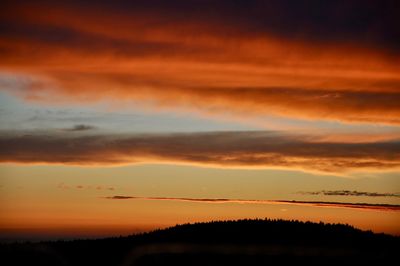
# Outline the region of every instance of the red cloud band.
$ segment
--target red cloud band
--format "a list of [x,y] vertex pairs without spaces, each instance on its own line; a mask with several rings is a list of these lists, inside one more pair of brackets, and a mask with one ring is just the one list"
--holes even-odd
[[[4,6],[8,12],[3,12],[1,19],[6,25],[0,36],[1,69],[13,73],[22,73],[45,78],[46,82],[29,83],[20,93],[27,98],[54,102],[55,99],[83,102],[110,99],[118,101],[144,101],[163,108],[189,108],[215,114],[227,109],[245,116],[277,115],[307,119],[323,119],[355,122],[400,124],[400,76],[398,44],[391,36],[390,9],[384,17],[376,17],[372,11],[388,7],[380,4],[373,8],[362,2],[356,12],[336,12],[320,9],[328,18],[337,14],[370,14],[372,21],[367,21],[371,27],[353,28],[353,16],[333,17],[328,21],[340,21],[348,23],[348,27],[330,24],[326,21],[308,21],[311,16],[306,16],[311,9],[298,7],[301,16],[294,16],[284,8],[286,4],[254,3],[238,8],[228,1],[200,6],[196,1],[188,5],[176,0],[169,7],[159,3],[155,6],[139,1],[134,6],[125,3],[86,5],[73,2],[55,5],[48,1],[38,4],[19,5],[17,1]],[[332,8],[351,10],[354,5],[336,4]],[[321,30],[319,24],[332,31],[318,36]],[[191,15],[184,18],[180,15],[183,10]],[[386,26],[376,32],[376,26],[382,24]],[[280,17],[286,17],[285,23],[278,22]],[[236,15],[240,15],[242,19],[237,22]],[[8,87],[12,92],[16,88]]]

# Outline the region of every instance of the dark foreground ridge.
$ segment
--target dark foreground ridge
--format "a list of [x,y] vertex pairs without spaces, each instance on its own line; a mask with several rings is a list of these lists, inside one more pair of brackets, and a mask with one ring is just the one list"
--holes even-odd
[[362,231],[348,225],[276,220],[239,220],[179,225],[170,228],[132,236],[101,239],[97,240],[83,240],[29,243],[4,244],[0,245],[1,265],[163,265],[340,265],[382,265],[398,259],[397,253],[400,246],[400,238],[383,234],[375,234],[369,231]]

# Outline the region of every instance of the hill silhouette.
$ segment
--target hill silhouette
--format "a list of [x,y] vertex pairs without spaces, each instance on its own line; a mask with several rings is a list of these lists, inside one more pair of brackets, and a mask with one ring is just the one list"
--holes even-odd
[[400,246],[400,238],[383,234],[376,234],[369,231],[363,231],[348,225],[338,224],[330,224],[266,219],[260,220],[219,221],[204,223],[186,224],[152,232],[122,237],[88,240],[58,241],[35,243],[24,243],[4,244],[0,245],[0,256],[2,265],[158,265],[291,265],[295,264],[318,265],[367,265],[388,263],[398,258],[397,253]]

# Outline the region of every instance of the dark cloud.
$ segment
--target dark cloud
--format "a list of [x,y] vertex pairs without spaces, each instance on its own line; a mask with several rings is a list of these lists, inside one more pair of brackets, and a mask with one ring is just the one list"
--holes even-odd
[[299,194],[310,195],[315,195],[336,196],[356,196],[375,197],[400,197],[400,193],[388,193],[368,192],[344,190],[321,190],[323,191],[303,192],[298,192]]
[[71,128],[66,128],[62,130],[67,131],[73,131],[71,132],[80,131],[87,131],[95,129],[96,127],[89,125],[81,124],[77,124],[79,125],[75,125]]
[[0,162],[37,163],[53,163],[86,165],[95,164],[123,164],[167,162],[196,164],[223,167],[234,167],[291,168],[327,172],[342,172],[365,169],[374,170],[395,169],[400,167],[400,141],[392,141],[347,143],[313,141],[313,137],[288,135],[279,132],[251,131],[249,132],[216,132],[196,133],[101,135],[67,136],[51,134],[32,134],[4,133],[0,134]]
[[[18,24],[9,23],[1,26],[0,31],[0,38],[12,40],[17,43],[21,43],[25,42],[30,44],[26,51],[31,51],[33,59],[46,57],[54,53],[65,51],[63,52],[91,55],[108,53],[117,56],[141,57],[153,55],[170,55],[178,53],[185,54],[193,53],[197,50],[193,47],[188,47],[178,43],[169,43],[161,41],[152,41],[140,39],[132,40],[127,40],[109,37],[98,34],[87,32],[83,32],[78,29],[72,29],[67,26],[39,25],[34,26],[25,24],[18,23]],[[0,44],[0,54],[7,58],[13,57],[17,58],[25,52],[19,50],[14,47]]]
[[114,196],[110,197],[105,197],[108,199],[133,199],[133,197],[129,196]]
[[[331,42],[329,41],[355,42],[361,45],[379,46],[399,51],[400,43],[397,37],[399,33],[397,11],[399,7],[397,1],[391,0],[374,1],[370,0],[349,0],[307,1],[273,0],[265,1],[255,0],[233,1],[228,0],[220,1],[207,0],[203,1],[196,0],[152,1],[83,1],[67,1],[63,3],[48,1],[36,1],[32,3],[24,1],[7,1],[3,6],[5,11],[3,17],[10,18],[5,14],[12,12],[12,22],[26,21],[31,17],[47,15],[51,20],[48,11],[54,11],[60,20],[70,12],[74,14],[77,19],[94,20],[101,25],[119,16],[121,20],[127,17],[144,19],[143,27],[150,25],[154,27],[161,24],[175,26],[177,31],[184,32],[187,25],[198,25],[197,30],[206,27],[208,31],[214,31],[227,35],[238,35],[242,34],[255,35],[273,34],[283,38],[299,38],[314,41]],[[125,25],[121,23],[122,27],[128,28],[132,26],[128,21],[124,20]],[[31,15],[23,18],[23,11]],[[55,38],[49,35],[49,39]],[[30,13],[29,8],[33,9]]]
[[131,199],[136,200],[156,200],[177,201],[207,203],[229,203],[252,204],[286,204],[290,205],[311,206],[319,207],[338,208],[344,208],[367,209],[371,210],[394,211],[400,211],[400,205],[384,204],[355,203],[333,202],[314,201],[276,200],[259,200],[245,199],[209,198],[196,198],[174,197],[148,197],[126,196],[117,195],[115,196],[105,197],[106,199],[117,200],[127,200]]

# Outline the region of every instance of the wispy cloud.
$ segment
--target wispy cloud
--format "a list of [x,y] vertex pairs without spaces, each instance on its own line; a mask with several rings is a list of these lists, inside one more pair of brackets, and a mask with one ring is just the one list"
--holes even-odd
[[42,163],[88,165],[100,164],[104,165],[146,163],[181,163],[219,167],[270,168],[288,168],[322,172],[339,173],[348,171],[365,169],[374,170],[398,169],[400,165],[400,141],[394,141],[346,143],[313,141],[313,137],[289,135],[279,132],[254,131],[250,132],[234,132],[179,133],[169,134],[136,134],[94,135],[76,136],[53,134],[41,134],[25,132],[0,133],[0,162],[33,163]]
[[335,196],[355,196],[374,197],[400,197],[400,193],[388,193],[368,192],[357,191],[353,190],[354,191],[346,190],[323,190],[321,191],[316,191],[306,192],[302,191],[298,192],[299,194],[310,195],[314,195]]
[[305,206],[323,207],[332,208],[350,208],[371,210],[392,211],[400,211],[400,205],[384,204],[355,203],[333,202],[316,201],[274,200],[262,200],[240,199],[216,198],[196,198],[174,197],[147,197],[127,196],[115,195],[117,196],[105,197],[105,199],[116,200],[149,200],[172,201],[197,202],[202,203],[227,203],[250,204],[281,204]]
[[67,189],[90,190],[105,190],[114,191],[115,189],[116,188],[112,186],[98,185],[70,185],[63,183],[61,183],[57,185],[57,188],[62,189]]

